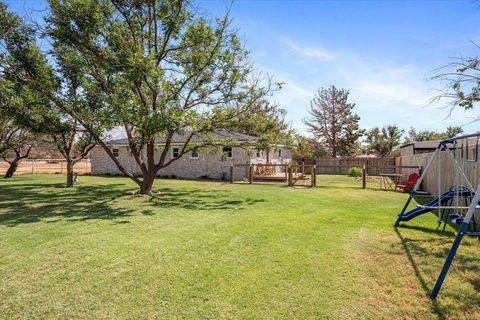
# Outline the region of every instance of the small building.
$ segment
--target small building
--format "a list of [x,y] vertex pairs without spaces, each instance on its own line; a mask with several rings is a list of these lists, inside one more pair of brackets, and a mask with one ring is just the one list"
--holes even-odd
[[435,150],[438,146],[440,142],[440,140],[437,140],[433,141],[424,141],[407,143],[401,146],[400,149],[400,156],[406,156],[419,154],[426,153],[434,152]]
[[[215,146],[203,147],[184,155],[159,171],[157,176],[191,179],[205,178],[210,179],[229,179],[231,164],[254,164],[261,163],[282,164],[291,162],[292,156],[291,148],[281,145],[273,145],[268,155],[266,151],[256,150],[256,143],[259,138],[239,133],[234,133],[218,130],[208,138]],[[91,173],[97,175],[118,175],[122,174],[110,157],[101,146],[96,146],[91,152]],[[111,141],[108,144],[112,152],[126,169],[134,174],[141,175],[140,167],[130,153],[128,139],[124,138]],[[191,132],[186,132],[182,134],[175,134],[167,157],[167,161],[177,156]],[[161,150],[165,145],[165,139],[160,137],[156,139],[157,149]],[[191,143],[199,143],[207,138],[197,135],[192,138]],[[242,179],[245,174],[242,170],[236,170],[234,179]],[[161,156],[159,151],[156,157]]]

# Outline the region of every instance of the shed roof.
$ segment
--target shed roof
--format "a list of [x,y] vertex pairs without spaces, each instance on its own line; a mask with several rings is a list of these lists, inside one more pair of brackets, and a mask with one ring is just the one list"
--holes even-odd
[[438,146],[440,142],[440,140],[435,140],[431,141],[427,141],[411,142],[403,145],[399,148],[405,148],[405,147],[413,145],[413,148],[416,149],[436,149]]

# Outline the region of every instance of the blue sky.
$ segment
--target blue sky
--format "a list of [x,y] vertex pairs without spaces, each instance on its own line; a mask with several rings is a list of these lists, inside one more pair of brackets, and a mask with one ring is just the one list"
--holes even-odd
[[[241,31],[259,70],[274,75],[277,79],[286,83],[284,89],[274,97],[288,112],[288,118],[294,128],[305,130],[302,120],[307,114],[309,102],[318,88],[333,84],[350,90],[350,100],[356,103],[355,111],[361,116],[361,126],[365,128],[387,124],[396,124],[405,129],[410,128],[443,130],[449,125],[462,125],[467,132],[476,132],[479,124],[468,124],[478,111],[456,112],[447,120],[448,111],[444,109],[445,100],[429,106],[428,102],[443,84],[429,80],[435,69],[450,62],[452,57],[478,55],[478,51],[470,41],[480,42],[480,6],[470,1],[236,1],[231,12],[235,24]],[[225,5],[217,1],[204,1],[200,4],[209,11],[219,14],[225,10]]]
[[[273,97],[288,112],[287,119],[295,129],[306,132],[302,120],[307,114],[310,100],[319,87],[333,85],[349,89],[351,102],[356,102],[355,112],[360,115],[362,128],[394,124],[406,129],[412,126],[418,129],[444,130],[448,125],[462,125],[467,133],[478,131],[478,123],[470,123],[472,118],[478,116],[478,110],[466,112],[458,110],[449,118],[445,100],[429,105],[428,100],[436,95],[442,83],[427,80],[433,75],[434,69],[449,63],[453,57],[478,55],[478,50],[470,41],[480,43],[480,4],[470,1],[253,1],[239,0],[234,2],[231,12],[234,26],[238,27],[259,71],[273,75],[277,81],[285,82],[285,87]],[[203,1],[197,4],[212,15],[222,15],[225,11],[225,1]],[[46,4],[41,1],[20,1],[7,1],[12,10],[22,13],[25,9],[42,7]]]

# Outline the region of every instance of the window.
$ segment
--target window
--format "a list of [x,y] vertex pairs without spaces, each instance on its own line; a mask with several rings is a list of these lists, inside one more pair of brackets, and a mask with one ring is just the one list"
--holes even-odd
[[172,148],[172,158],[175,158],[179,156],[179,148]]
[[190,159],[198,159],[199,157],[199,155],[198,150],[195,149],[191,151]]
[[281,158],[282,156],[282,150],[280,149],[278,149],[278,158]]
[[223,150],[223,152],[227,158],[228,159],[232,159],[233,157],[232,147],[224,147]]
[[118,158],[119,156],[119,150],[118,148],[114,148],[113,150],[112,148],[112,153],[114,157]]
[[259,158],[261,158],[262,154],[261,151],[257,151],[256,153],[256,157]]

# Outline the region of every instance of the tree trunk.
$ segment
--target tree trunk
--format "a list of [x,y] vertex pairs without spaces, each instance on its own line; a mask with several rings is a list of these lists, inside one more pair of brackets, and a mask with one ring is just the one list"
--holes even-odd
[[67,160],[67,167],[66,169],[67,173],[67,177],[66,188],[72,188],[74,185],[74,173],[73,168],[74,166],[73,161],[69,160]]
[[10,164],[10,165],[7,171],[6,170],[5,178],[11,178],[14,174],[16,171],[18,167],[19,159],[14,159]]
[[138,192],[138,194],[145,195],[151,195],[155,177],[156,174],[157,173],[152,170],[148,170],[147,174],[145,175],[141,184],[140,183],[140,188]]

